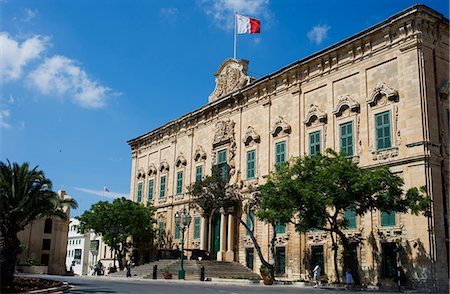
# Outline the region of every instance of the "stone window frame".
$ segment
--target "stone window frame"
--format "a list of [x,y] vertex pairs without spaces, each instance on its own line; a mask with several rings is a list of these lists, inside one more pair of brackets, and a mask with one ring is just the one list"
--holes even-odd
[[[168,192],[169,174],[170,167],[166,160],[162,160],[159,167],[158,188],[158,197],[159,203],[163,203],[167,201],[168,196]],[[164,196],[162,198],[161,195],[161,182],[163,175],[165,178]]]
[[335,119],[336,125],[334,137],[335,139],[335,146],[339,146],[339,151],[341,151],[341,125],[352,122],[353,146],[353,155],[351,157],[355,163],[359,163],[362,147],[361,149],[362,142],[360,136],[360,104],[352,98],[352,96],[348,94],[339,96],[337,105],[333,112]]
[[152,199],[150,202],[153,203],[157,197],[155,197],[156,195],[155,190],[156,192],[157,178],[158,170],[153,162],[149,166],[147,173],[148,178],[147,181],[147,191],[146,196],[147,202],[149,202],[149,198],[148,196],[150,189],[150,181],[153,180],[153,184]]
[[[155,196],[155,189],[156,185],[155,185],[157,181],[156,180],[156,175],[152,175],[154,176],[150,176],[147,181],[148,186],[147,189],[147,198],[146,198],[148,203],[152,203],[154,202],[156,197]],[[150,201],[149,200],[150,185],[150,181],[153,181],[152,193],[152,197]]]
[[[401,143],[400,131],[398,127],[398,110],[399,96],[398,91],[388,86],[385,82],[379,82],[371,92],[367,100],[368,110],[368,124],[370,132],[369,133],[369,144],[372,156],[372,160],[382,160],[398,156],[399,152],[399,146]],[[376,115],[388,111],[389,111],[390,124],[391,128],[391,147],[377,151],[376,132],[376,123],[375,119]]]
[[193,163],[194,172],[193,170],[194,176],[194,181],[197,181],[196,177],[197,175],[197,168],[200,167],[202,168],[202,179],[205,175],[205,170],[207,155],[202,146],[200,145],[198,145],[196,150],[194,153],[193,160],[195,163],[194,165]]
[[271,130],[271,134],[273,143],[273,151],[270,157],[272,162],[273,162],[272,166],[274,171],[276,170],[276,145],[281,142],[285,142],[285,162],[289,161],[289,153],[290,135],[292,131],[291,127],[285,120],[282,116],[278,116],[276,119],[274,124]]
[[[142,196],[144,193],[144,179],[141,179],[137,181],[137,185],[136,194],[136,198],[135,198],[137,203],[141,203],[142,201]],[[140,197],[140,201],[139,198],[139,186],[141,186]]]
[[[248,126],[242,141],[245,147],[244,150],[245,155],[244,162],[246,162],[242,165],[244,168],[243,175],[245,175],[244,180],[244,181],[251,182],[256,182],[259,176],[258,168],[259,164],[258,161],[259,148],[261,140],[260,135],[256,132],[252,126]],[[247,175],[248,170],[247,169],[247,165],[248,161],[247,160],[247,156],[248,152],[253,151],[251,150],[255,151],[255,159],[254,163],[255,165],[254,170],[255,168],[255,173],[253,178],[248,178]]]
[[[174,193],[175,197],[180,198],[182,198],[185,192],[185,176],[186,172],[187,161],[183,154],[181,152],[177,157],[175,162],[174,177],[174,184],[175,182],[174,188],[175,186]],[[181,171],[182,175],[181,186],[181,193],[178,193],[178,175]]]
[[307,142],[307,146],[305,146],[305,150],[309,151],[306,154],[310,155],[310,134],[315,132],[320,131],[320,153],[323,154],[324,150],[326,150],[327,123],[328,119],[327,114],[323,111],[315,104],[311,104],[307,113],[306,118],[303,122],[305,126],[305,137],[304,142]]

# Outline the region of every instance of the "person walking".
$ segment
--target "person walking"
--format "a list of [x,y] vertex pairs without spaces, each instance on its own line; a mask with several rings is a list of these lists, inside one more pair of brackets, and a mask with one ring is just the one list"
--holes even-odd
[[348,289],[352,288],[352,286],[354,282],[351,269],[347,268],[346,273],[346,288]]
[[126,266],[126,277],[131,277],[131,271],[132,263],[131,259],[127,261]]
[[320,282],[321,268],[319,264],[316,264],[315,268],[313,270],[313,278],[314,284],[315,282],[314,288],[318,288],[316,287],[320,286]]

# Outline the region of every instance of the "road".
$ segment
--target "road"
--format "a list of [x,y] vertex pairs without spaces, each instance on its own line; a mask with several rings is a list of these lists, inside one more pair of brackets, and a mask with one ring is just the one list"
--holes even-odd
[[[302,287],[286,285],[277,285],[267,286],[256,284],[225,283],[189,281],[167,280],[156,280],[128,279],[116,279],[105,277],[73,277],[61,276],[39,275],[39,277],[55,280],[66,281],[72,286],[70,293],[131,293],[174,294],[241,294],[256,293],[260,294],[269,293],[290,293],[301,294],[314,293],[318,294],[332,293],[336,294],[342,291],[320,289],[309,287]],[[350,293],[355,291],[345,291]]]

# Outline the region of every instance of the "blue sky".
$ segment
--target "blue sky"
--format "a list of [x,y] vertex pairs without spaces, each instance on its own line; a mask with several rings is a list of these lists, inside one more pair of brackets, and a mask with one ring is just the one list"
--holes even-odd
[[[55,190],[63,188],[79,202],[79,208],[72,212],[72,216],[79,215],[97,201],[121,195],[128,197],[131,171],[131,153],[126,141],[158,127],[207,103],[208,97],[214,88],[214,73],[223,61],[233,55],[233,12],[261,19],[261,35],[238,35],[237,57],[250,60],[249,74],[258,78],[320,50],[371,26],[416,3],[408,0],[347,1],[257,0],[192,0],[139,1],[111,0],[62,0],[22,1],[0,0],[0,137],[0,150],[1,160],[38,165],[53,182]],[[421,1],[448,17],[449,13],[448,0]],[[104,185],[112,192],[102,193]]]

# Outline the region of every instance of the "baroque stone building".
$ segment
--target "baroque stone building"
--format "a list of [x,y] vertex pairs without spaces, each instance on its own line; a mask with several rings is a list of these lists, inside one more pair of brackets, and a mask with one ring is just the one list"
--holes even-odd
[[[340,253],[340,263],[352,268],[357,279],[364,283],[389,283],[395,271],[397,245],[401,248],[402,267],[413,286],[448,289],[449,255],[448,223],[449,135],[449,21],[441,14],[423,5],[415,5],[380,23],[334,45],[256,80],[247,75],[248,60],[227,59],[215,73],[216,87],[204,106],[128,142],[132,150],[131,197],[136,202],[151,202],[157,209],[160,246],[175,248],[180,242],[180,232],[174,224],[174,214],[185,207],[190,209],[193,220],[185,236],[187,248],[209,250],[214,259],[226,261],[237,261],[258,272],[260,264],[253,245],[244,228],[235,223],[230,215],[218,214],[208,222],[191,206],[186,187],[202,176],[210,173],[213,165],[228,164],[232,180],[247,198],[255,197],[248,191],[263,183],[276,164],[290,158],[323,151],[327,148],[346,151],[363,168],[386,166],[405,180],[405,189],[426,185],[433,202],[432,217],[376,211],[361,217],[347,213],[350,224],[346,234],[357,242],[345,261]],[[299,235],[290,224],[277,226],[276,256],[278,276],[288,279],[309,279],[313,264],[319,263],[330,280],[334,280],[331,242],[326,232],[316,231]],[[256,221],[256,236],[265,256],[269,257],[270,226]]]

